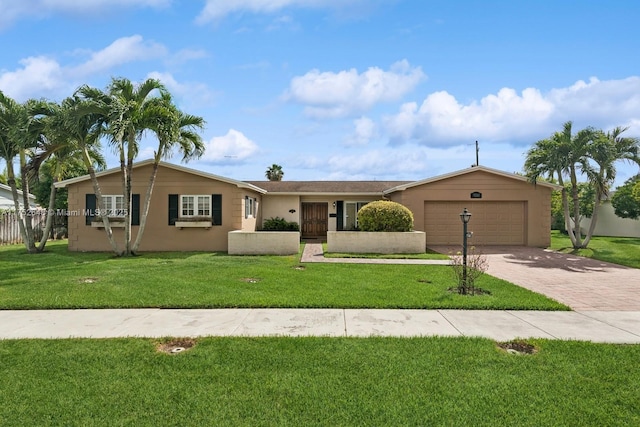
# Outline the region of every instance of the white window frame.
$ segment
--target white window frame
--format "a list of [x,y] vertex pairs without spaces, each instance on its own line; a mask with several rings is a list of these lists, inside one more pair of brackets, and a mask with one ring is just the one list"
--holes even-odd
[[124,195],[113,195],[102,195],[102,205],[103,209],[107,212],[108,217],[125,217],[124,200]]
[[360,209],[367,204],[371,202],[367,201],[344,201],[343,204],[343,224],[347,225],[348,221],[348,209],[347,205],[351,204],[356,206],[355,207],[355,213],[354,224],[356,228],[356,230],[359,226],[358,222],[357,215]]
[[[212,217],[212,199],[211,195],[180,195],[179,214],[179,218],[205,217],[210,218]],[[190,199],[192,204],[190,210],[189,208],[185,209],[185,201]],[[185,214],[185,210],[189,210],[193,212]],[[203,206],[200,202],[204,202]]]
[[258,199],[247,196],[245,196],[245,219],[252,218],[256,218],[257,216],[257,200]]

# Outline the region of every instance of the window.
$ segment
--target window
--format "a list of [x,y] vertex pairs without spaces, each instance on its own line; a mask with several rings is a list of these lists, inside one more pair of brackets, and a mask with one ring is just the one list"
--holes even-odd
[[345,202],[344,216],[344,230],[358,230],[357,212],[369,202]]
[[102,201],[103,209],[107,212],[107,216],[112,217],[125,217],[124,202],[124,195],[102,195]]
[[255,218],[257,213],[257,201],[255,198],[251,198],[247,196],[245,196],[245,218]]
[[211,217],[211,195],[185,195],[180,197],[181,201],[180,206],[181,206],[180,217]]

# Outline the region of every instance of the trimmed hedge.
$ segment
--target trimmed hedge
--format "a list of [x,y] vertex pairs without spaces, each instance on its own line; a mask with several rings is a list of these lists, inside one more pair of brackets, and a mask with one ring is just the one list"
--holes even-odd
[[273,218],[274,217],[264,220],[263,231],[299,231],[299,224],[295,222],[288,222],[283,218],[277,217]]
[[407,232],[413,230],[414,221],[412,212],[407,208],[401,204],[390,201],[381,200],[368,203],[359,210],[358,215],[358,224],[361,231],[399,232]]

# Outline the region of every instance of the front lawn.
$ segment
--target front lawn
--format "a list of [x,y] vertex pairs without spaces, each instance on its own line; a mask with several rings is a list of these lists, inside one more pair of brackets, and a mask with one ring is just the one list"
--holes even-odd
[[312,263],[301,265],[297,256],[229,256],[223,253],[148,253],[134,258],[117,258],[105,253],[68,253],[66,242],[49,242],[46,253],[29,256],[21,245],[0,247],[0,309],[99,308],[123,308],[146,307],[177,308],[267,307],[378,308],[429,308],[568,310],[566,306],[497,278],[485,275],[477,285],[491,293],[483,296],[462,296],[448,291],[455,283],[449,266],[344,264]]
[[569,253],[626,266],[636,268],[640,268],[640,238],[607,237],[595,236],[591,239],[587,249],[573,249],[571,242],[568,236],[555,230],[551,232],[551,248],[564,253]]
[[640,425],[639,371],[640,346],[533,340],[539,352],[531,355],[511,355],[498,348],[493,341],[477,338],[309,338],[201,338],[191,349],[172,355],[156,351],[157,342],[149,339],[67,340],[20,340],[0,341],[0,418],[3,424],[25,426],[66,425],[97,425],[276,426],[385,426],[408,425],[494,426],[605,426]]

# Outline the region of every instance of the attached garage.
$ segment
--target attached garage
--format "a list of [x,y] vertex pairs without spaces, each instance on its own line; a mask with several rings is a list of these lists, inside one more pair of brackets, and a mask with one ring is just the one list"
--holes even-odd
[[525,245],[526,241],[525,237],[526,229],[525,207],[526,203],[522,201],[504,202],[467,202],[445,201],[426,201],[424,209],[424,228],[430,245],[445,245],[460,244],[462,237],[462,225],[459,215],[465,207],[473,214],[467,228],[474,234],[468,243],[475,245]]
[[392,188],[385,192],[384,196],[409,208],[414,213],[414,226],[416,230],[425,232],[427,246],[444,245],[461,245],[463,229],[459,214],[466,208],[472,215],[467,229],[474,233],[469,243],[476,246],[487,245],[511,245],[545,247],[550,246],[551,202],[551,192],[559,186],[547,183],[532,184],[523,176],[488,168],[483,166],[476,166],[464,170]]

